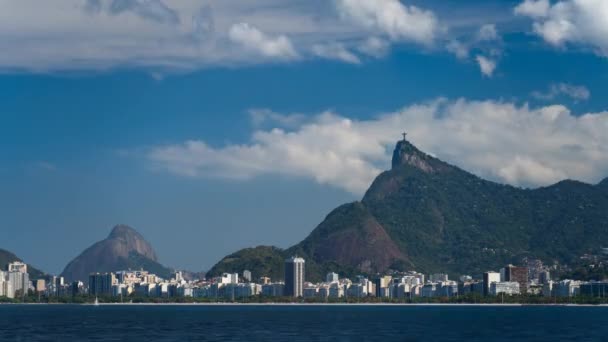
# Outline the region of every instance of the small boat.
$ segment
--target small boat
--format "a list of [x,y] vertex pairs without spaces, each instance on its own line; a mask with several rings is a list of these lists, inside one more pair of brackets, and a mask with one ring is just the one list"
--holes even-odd
[[93,305],[95,306],[99,306],[99,302],[97,297],[96,297]]

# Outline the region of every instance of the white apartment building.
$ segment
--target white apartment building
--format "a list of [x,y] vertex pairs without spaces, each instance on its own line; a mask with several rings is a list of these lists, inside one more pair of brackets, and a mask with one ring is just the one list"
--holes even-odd
[[520,293],[520,287],[518,282],[494,282],[490,284],[490,295],[494,295],[494,296],[502,294],[511,295],[516,295]]

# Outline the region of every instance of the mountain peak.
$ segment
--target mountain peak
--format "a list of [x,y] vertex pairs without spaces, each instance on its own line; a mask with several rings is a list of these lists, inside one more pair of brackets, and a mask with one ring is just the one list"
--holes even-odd
[[426,173],[435,173],[441,168],[443,163],[435,158],[432,157],[421,151],[415,146],[407,140],[404,139],[398,142],[393,153],[392,162],[392,169],[394,169],[405,166],[414,167]]
[[89,274],[95,272],[113,272],[125,269],[135,269],[144,268],[150,271],[155,272],[164,277],[171,271],[158,263],[157,255],[152,247],[141,234],[131,227],[123,224],[119,224],[114,227],[107,238],[96,243],[84,251],[67,265],[62,274],[65,277],[70,280],[81,280],[86,281]]
[[130,236],[134,236],[138,238],[143,239],[143,236],[133,228],[127,225],[123,224],[117,224],[112,230],[109,236],[108,237],[109,239],[116,238],[125,238]]

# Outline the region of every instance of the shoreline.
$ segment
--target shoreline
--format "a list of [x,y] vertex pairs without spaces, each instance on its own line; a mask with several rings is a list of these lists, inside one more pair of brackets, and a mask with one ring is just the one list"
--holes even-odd
[[160,306],[208,306],[213,307],[234,306],[250,306],[254,307],[259,306],[292,307],[307,307],[324,306],[345,307],[349,306],[360,307],[451,307],[608,307],[608,304],[576,304],[572,303],[564,304],[538,304],[516,303],[419,303],[101,303],[97,304],[91,303],[0,303],[0,306],[24,306],[29,305],[46,306],[44,305],[53,306],[57,305],[66,306]]

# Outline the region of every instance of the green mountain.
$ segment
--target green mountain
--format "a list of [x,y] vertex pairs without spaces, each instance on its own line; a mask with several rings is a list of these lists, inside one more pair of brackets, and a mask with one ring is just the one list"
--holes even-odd
[[[0,270],[6,270],[8,264],[16,261],[23,262],[23,260],[18,257],[13,253],[3,249],[0,249]],[[42,278],[45,276],[45,272],[43,272],[32,266],[28,263],[28,271],[31,280]]]
[[67,265],[62,273],[63,276],[70,281],[79,280],[87,282],[90,273],[99,272],[112,272],[131,269],[136,270],[143,269],[167,279],[170,279],[173,270],[164,266],[158,262],[156,254],[151,245],[145,240],[143,236],[134,229],[125,225],[117,225],[113,229],[109,236],[105,239],[94,244],[84,251]]
[[573,264],[584,253],[597,254],[600,249],[608,246],[608,178],[596,186],[569,180],[550,186],[532,190],[518,188],[485,180],[422,152],[407,141],[400,141],[393,152],[392,169],[379,175],[360,201],[338,207],[303,241],[287,250],[265,247],[243,250],[223,259],[209,271],[208,276],[224,272],[242,272],[245,268],[253,271],[255,277],[266,275],[281,279],[283,272],[282,259],[294,254],[305,257],[307,280],[318,281],[327,271],[336,271],[349,276],[357,274],[371,274],[388,270],[415,270],[423,272],[447,272],[454,276],[461,274],[479,275],[485,270],[498,268],[508,263],[519,263],[523,257],[539,258],[547,263]]

